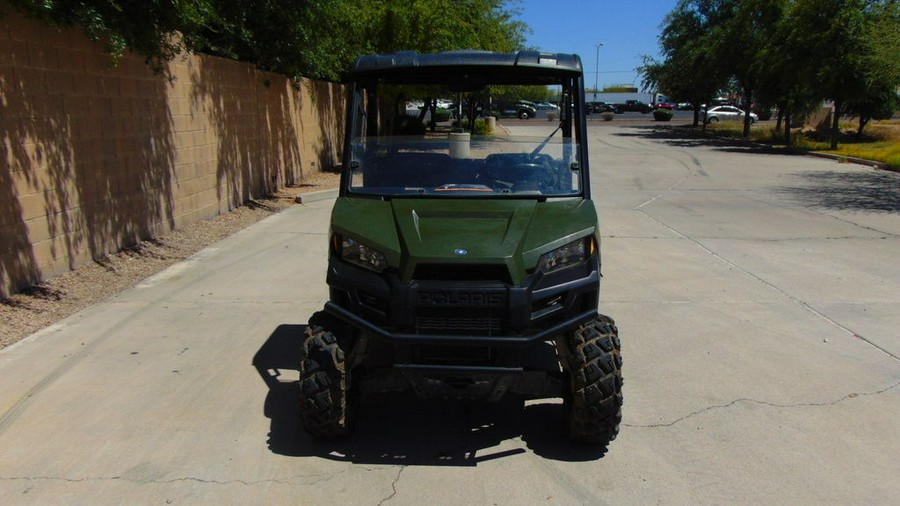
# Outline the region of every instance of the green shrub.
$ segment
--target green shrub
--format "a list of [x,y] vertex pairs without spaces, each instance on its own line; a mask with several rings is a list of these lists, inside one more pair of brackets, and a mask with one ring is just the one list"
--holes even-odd
[[[473,130],[470,133],[483,136],[492,133],[485,119],[476,119]],[[469,131],[470,123],[467,119],[461,122],[458,120],[454,120],[451,124],[455,131],[464,132]]]
[[479,135],[483,136],[492,133],[487,123],[484,119],[477,119],[475,122],[474,129],[472,133],[474,135]]
[[435,112],[434,117],[434,121],[439,122],[445,122],[450,120],[451,114],[449,110],[445,109],[438,108]]
[[654,120],[659,121],[670,121],[673,116],[673,112],[669,110],[665,109],[655,109],[653,113]]
[[603,121],[609,121],[613,120],[615,116],[613,112],[608,111],[603,113],[602,113],[601,117]]

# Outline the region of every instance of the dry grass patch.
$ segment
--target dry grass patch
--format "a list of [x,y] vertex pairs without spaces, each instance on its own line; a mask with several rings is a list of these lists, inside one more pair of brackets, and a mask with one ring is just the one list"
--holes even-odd
[[[900,120],[883,120],[872,122],[867,126],[861,139],[856,136],[857,123],[850,121],[840,123],[841,133],[838,149],[830,150],[830,139],[826,133],[812,129],[798,129],[792,133],[791,148],[825,153],[839,156],[852,157],[882,162],[893,168],[900,168]],[[778,146],[784,146],[783,134],[772,125],[753,125],[751,129],[750,140]],[[742,137],[743,127],[738,123],[722,123],[708,126],[708,129],[718,135],[737,138]]]

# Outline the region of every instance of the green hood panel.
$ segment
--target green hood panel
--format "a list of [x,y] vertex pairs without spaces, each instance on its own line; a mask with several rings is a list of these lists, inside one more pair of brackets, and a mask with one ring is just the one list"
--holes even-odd
[[540,255],[581,237],[596,233],[597,217],[592,201],[576,199],[540,202],[534,199],[426,199],[422,198],[382,200],[340,197],[336,202],[332,214],[332,231],[353,238],[381,251],[390,266],[398,269],[403,280],[408,281],[418,263],[444,264],[455,263],[471,264],[506,263],[514,283],[520,283],[526,275],[526,271],[535,267]]

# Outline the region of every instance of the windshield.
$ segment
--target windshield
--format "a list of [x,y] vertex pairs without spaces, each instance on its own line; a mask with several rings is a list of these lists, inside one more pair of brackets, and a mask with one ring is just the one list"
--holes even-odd
[[569,197],[581,195],[582,182],[580,152],[570,116],[560,112],[572,109],[571,91],[561,85],[505,86],[485,87],[477,92],[457,93],[435,86],[370,83],[357,87],[352,132],[349,140],[350,156],[349,192],[387,197],[399,196],[460,197],[507,197],[530,198]]

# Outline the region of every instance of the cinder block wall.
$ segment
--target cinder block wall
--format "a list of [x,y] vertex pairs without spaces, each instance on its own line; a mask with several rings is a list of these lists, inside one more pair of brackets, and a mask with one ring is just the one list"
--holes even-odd
[[155,75],[138,56],[128,55],[112,66],[112,59],[78,30],[57,30],[7,11],[0,19],[0,297],[136,242],[224,212],[330,166],[339,160],[342,138],[344,91],[340,84],[294,79],[258,70],[252,65],[208,56],[184,55],[169,64],[167,75]]

